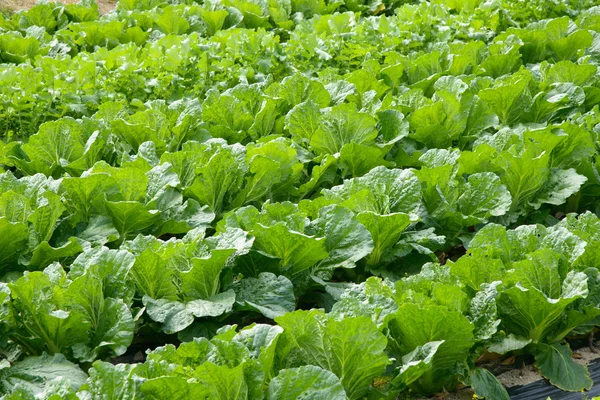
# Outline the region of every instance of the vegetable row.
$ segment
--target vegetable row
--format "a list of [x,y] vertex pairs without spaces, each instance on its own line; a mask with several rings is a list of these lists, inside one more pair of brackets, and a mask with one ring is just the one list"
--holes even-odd
[[[590,388],[592,383],[586,368],[571,359],[569,346],[561,342],[569,335],[590,333],[600,318],[600,279],[597,253],[600,240],[600,219],[590,212],[578,216],[571,214],[554,226],[524,225],[512,230],[497,224],[488,224],[471,239],[468,254],[448,264],[427,263],[419,273],[394,282],[373,277],[360,284],[326,283],[326,293],[335,303],[328,310],[292,310],[295,303],[289,278],[293,270],[278,276],[268,271],[227,283],[208,271],[219,271],[224,259],[241,252],[244,235],[227,234],[229,242],[239,246],[236,250],[219,235],[200,241],[165,241],[141,236],[117,250],[100,249],[79,257],[66,272],[58,263],[2,287],[2,330],[29,350],[42,354],[17,362],[0,375],[9,399],[36,394],[74,393],[79,388],[79,396],[102,396],[109,381],[119,398],[205,398],[294,399],[302,393],[317,398],[394,398],[406,388],[416,393],[434,393],[462,382],[472,385],[478,395],[498,399],[509,397],[491,372],[475,366],[475,360],[485,352],[502,354],[518,351],[534,355],[538,370],[556,386],[572,392]],[[147,313],[167,330],[194,323],[179,336],[186,341],[178,347],[169,344],[149,352],[145,363],[116,365],[96,360],[87,377],[72,361],[90,361],[103,354],[119,354],[129,346],[140,313],[128,308],[136,295],[129,279],[142,294]],[[256,311],[276,320],[277,325],[253,324],[243,328],[227,324],[211,331],[209,318],[234,304]],[[210,253],[210,257],[182,257],[178,252],[191,252],[190,248]],[[252,261],[252,250],[238,258]],[[196,312],[202,319],[191,323]],[[208,299],[184,301],[200,296]],[[169,252],[169,260],[160,259]],[[28,380],[35,373],[39,379]]]

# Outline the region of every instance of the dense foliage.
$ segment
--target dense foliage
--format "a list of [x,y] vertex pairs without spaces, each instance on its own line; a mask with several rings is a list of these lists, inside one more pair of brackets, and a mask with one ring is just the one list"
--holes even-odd
[[600,106],[600,8],[591,0],[447,0],[419,1],[389,0],[121,0],[115,11],[100,17],[93,1],[79,4],[42,3],[28,10],[0,18],[0,392],[4,399],[393,399],[399,396],[427,395],[469,384],[482,399],[508,399],[505,388],[476,361],[486,353],[532,355],[541,374],[562,390],[581,391],[593,385],[586,368],[574,362],[565,338],[592,332],[600,323]]

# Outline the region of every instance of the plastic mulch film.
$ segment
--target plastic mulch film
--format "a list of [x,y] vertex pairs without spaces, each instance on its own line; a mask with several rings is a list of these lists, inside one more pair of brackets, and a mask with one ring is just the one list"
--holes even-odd
[[591,377],[595,383],[590,390],[585,392],[566,392],[561,390],[544,380],[537,381],[526,385],[509,388],[508,391],[511,400],[545,400],[549,398],[552,400],[590,400],[596,396],[600,396],[600,359],[588,365]]

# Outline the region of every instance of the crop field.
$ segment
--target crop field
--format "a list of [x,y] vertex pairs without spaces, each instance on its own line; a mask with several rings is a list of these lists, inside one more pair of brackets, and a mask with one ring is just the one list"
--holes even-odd
[[574,341],[591,342],[600,322],[600,10],[598,0],[129,0],[73,3],[45,2],[17,11],[19,1],[0,2],[0,332],[0,399],[128,400],[132,399],[287,400],[357,400],[439,398],[467,386],[472,398],[495,400],[510,399],[494,365],[527,365],[561,392],[584,392],[594,386],[587,367],[571,356]]

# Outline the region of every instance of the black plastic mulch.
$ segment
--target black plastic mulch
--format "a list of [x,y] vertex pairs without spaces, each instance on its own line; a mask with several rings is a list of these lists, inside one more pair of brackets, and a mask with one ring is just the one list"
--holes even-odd
[[553,400],[574,400],[591,399],[596,396],[600,396],[600,358],[588,365],[589,372],[594,384],[590,390],[585,392],[579,392],[575,393],[562,391],[544,380],[537,381],[527,385],[511,387],[508,390],[511,400],[545,400],[550,397]]

